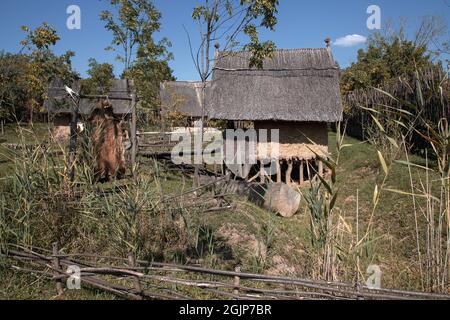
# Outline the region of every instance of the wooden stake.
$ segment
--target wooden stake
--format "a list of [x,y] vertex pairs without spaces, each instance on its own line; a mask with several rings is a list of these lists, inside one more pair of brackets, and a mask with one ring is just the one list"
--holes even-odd
[[290,186],[292,183],[292,179],[291,177],[293,169],[293,162],[292,160],[288,160],[288,168],[286,172],[286,184]]
[[260,163],[260,175],[261,183],[265,183],[265,170],[263,160],[261,160]]
[[[234,287],[233,294],[235,295],[239,295],[240,278],[238,275],[235,275],[234,278],[234,283],[235,289]],[[240,267],[236,267],[235,270],[236,273],[240,273],[241,271]]]
[[[142,288],[139,277],[137,276],[133,276],[133,282],[135,290],[138,295],[141,295],[142,292]],[[136,265],[136,263],[134,255],[131,253],[129,253],[128,257],[128,261],[130,265],[130,267],[134,268]]]
[[68,165],[70,182],[74,182],[75,178],[75,168],[76,152],[78,136],[78,130],[77,126],[79,118],[79,107],[77,104],[76,110],[73,110],[71,115],[70,128],[69,154],[69,160],[68,158],[69,163]]
[[133,175],[134,177],[135,171],[135,167],[137,152],[137,121],[136,102],[136,98],[134,94],[132,94],[131,97],[132,98],[131,102],[132,106],[131,127],[131,140],[132,144],[131,153],[131,162]]
[[320,160],[318,160],[319,173],[320,177],[324,177],[324,171],[323,162]]
[[300,166],[299,170],[300,184],[303,184],[304,182],[304,161],[302,160],[300,160]]
[[[52,245],[52,250],[54,257],[53,258],[52,265],[53,263],[53,268],[60,270],[61,270],[60,262],[58,257],[57,257],[59,254],[58,243],[56,242],[55,241]],[[56,287],[58,295],[59,296],[60,296],[64,293],[62,281],[61,279],[56,279]],[[55,272],[55,276],[59,276],[60,274],[57,272]]]
[[311,173],[309,160],[306,160],[307,172],[308,176],[308,180],[311,181],[313,180],[311,176]]
[[277,177],[277,183],[281,183],[282,182],[282,178],[281,167],[279,160],[276,161]]

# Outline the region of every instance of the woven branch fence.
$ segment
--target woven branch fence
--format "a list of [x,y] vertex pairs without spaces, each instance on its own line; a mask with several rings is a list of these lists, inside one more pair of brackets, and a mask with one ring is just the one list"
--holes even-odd
[[165,300],[216,299],[252,300],[319,300],[323,299],[334,300],[371,300],[375,299],[386,300],[450,300],[450,295],[435,294],[382,289],[376,290],[369,289],[365,286],[342,283],[335,283],[247,273],[240,272],[239,267],[234,271],[213,270],[197,266],[183,265],[137,260],[131,254],[126,258],[102,256],[93,254],[64,254],[59,252],[56,242],[51,250],[36,248],[27,248],[15,245],[11,245],[0,255],[8,261],[11,268],[17,271],[23,272],[46,278],[56,283],[56,289],[59,295],[64,295],[64,284],[71,275],[67,271],[68,267],[78,266],[80,273],[80,279],[83,287],[104,291],[126,299],[139,300],[150,299]]
[[[347,125],[347,134],[353,137],[364,140],[368,138],[370,134],[369,129],[375,125],[373,118],[367,108],[373,109],[378,112],[380,122],[385,126],[386,131],[391,130],[387,124],[392,120],[398,120],[398,114],[392,111],[398,109],[410,111],[416,116],[420,111],[421,118],[431,125],[437,125],[441,118],[450,118],[450,84],[448,73],[443,72],[440,68],[431,68],[426,70],[422,70],[419,75],[415,75],[409,79],[404,79],[400,78],[393,82],[385,85],[377,89],[357,90],[343,95],[344,113],[344,119]],[[415,134],[408,143],[415,144],[416,148],[423,147],[424,143],[419,135]]]

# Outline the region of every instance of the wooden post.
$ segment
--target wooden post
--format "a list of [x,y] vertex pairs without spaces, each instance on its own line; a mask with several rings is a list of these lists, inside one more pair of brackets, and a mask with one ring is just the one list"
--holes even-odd
[[[55,241],[52,245],[53,258],[52,262],[53,268],[58,269],[56,270],[61,270],[61,268],[58,256],[59,254],[58,243],[56,242]],[[61,279],[56,279],[56,287],[58,295],[59,296],[63,294],[64,292],[63,288],[62,281]],[[59,276],[60,275],[57,271],[54,272],[55,276]]]
[[324,176],[324,171],[323,162],[320,160],[318,160],[318,169],[319,167],[318,172],[319,170],[318,174],[321,175],[319,176],[323,178]]
[[300,184],[303,184],[304,182],[304,161],[302,160],[300,160],[299,174],[300,180]]
[[[142,288],[139,277],[137,276],[133,276],[133,282],[135,291],[136,289],[136,294],[140,296],[142,293]],[[128,258],[128,260],[130,267],[135,267],[136,265],[136,263],[134,255],[131,253],[129,253]]]
[[78,136],[78,131],[77,127],[79,116],[79,107],[77,104],[76,110],[73,110],[72,112],[70,124],[70,131],[69,154],[69,163],[68,165],[70,182],[74,182],[75,178],[75,167],[76,151]]
[[[239,295],[240,278],[239,276],[235,276],[234,279],[234,287],[235,285],[233,292],[234,295]],[[236,267],[235,270],[236,273],[240,273],[241,271],[240,267]]]
[[132,102],[131,101],[132,105],[131,126],[131,140],[132,144],[131,151],[131,159],[132,171],[134,177],[135,171],[135,167],[137,151],[138,146],[137,145],[137,120],[136,103],[136,99],[135,94],[131,94]]
[[311,176],[311,173],[309,160],[306,160],[307,172],[309,181],[312,181],[313,180]]
[[286,172],[286,184],[290,186],[292,183],[292,179],[291,177],[293,169],[293,162],[292,160],[288,160],[288,168]]
[[277,177],[277,183],[281,183],[282,181],[281,165],[279,160],[276,161]]
[[263,160],[261,160],[260,163],[260,177],[261,183],[265,183],[266,179],[265,178],[265,170]]

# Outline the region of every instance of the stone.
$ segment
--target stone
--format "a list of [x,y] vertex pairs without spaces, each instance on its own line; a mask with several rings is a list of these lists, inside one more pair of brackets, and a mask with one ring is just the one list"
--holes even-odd
[[264,197],[264,203],[263,205],[265,209],[272,211],[280,215],[280,216],[288,218],[293,216],[298,210],[300,205],[301,198],[300,194],[287,185],[283,183],[272,183],[267,186],[267,190]]

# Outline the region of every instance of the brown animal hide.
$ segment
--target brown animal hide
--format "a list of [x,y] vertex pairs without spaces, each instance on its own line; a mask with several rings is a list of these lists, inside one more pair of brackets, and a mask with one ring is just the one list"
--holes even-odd
[[109,107],[105,108],[101,107],[94,110],[90,119],[93,128],[92,135],[92,140],[96,157],[95,177],[97,181],[111,181],[116,177],[120,179],[124,176],[126,170],[125,165],[125,154],[122,135],[122,126],[120,121],[114,118],[113,109]]

